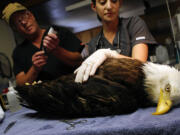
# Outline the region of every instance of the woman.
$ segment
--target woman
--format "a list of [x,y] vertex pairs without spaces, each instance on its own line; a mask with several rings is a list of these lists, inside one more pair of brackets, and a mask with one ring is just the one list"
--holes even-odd
[[[81,83],[85,81],[87,81],[88,77],[95,74],[96,69],[107,59],[105,58],[124,58],[137,59],[143,62],[146,62],[148,57],[148,45],[151,44],[156,44],[155,40],[150,33],[146,25],[143,20],[138,17],[123,18],[119,18],[119,10],[122,5],[122,0],[92,0],[91,7],[93,11],[97,13],[98,19],[101,21],[102,25],[102,31],[94,38],[88,43],[88,48],[84,49],[82,53],[84,57],[91,55],[90,57],[85,60],[82,64],[75,72],[77,74],[76,77],[75,81]],[[104,48],[106,49],[101,49]],[[111,51],[114,50],[116,51]]]

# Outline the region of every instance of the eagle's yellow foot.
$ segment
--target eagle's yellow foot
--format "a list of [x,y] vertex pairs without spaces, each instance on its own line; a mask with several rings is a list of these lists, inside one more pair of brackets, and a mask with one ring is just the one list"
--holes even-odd
[[30,83],[26,82],[25,85],[30,85]]
[[24,84],[26,85],[34,85],[42,83],[42,81],[40,80],[37,82],[35,81],[31,84],[27,82],[27,83]]

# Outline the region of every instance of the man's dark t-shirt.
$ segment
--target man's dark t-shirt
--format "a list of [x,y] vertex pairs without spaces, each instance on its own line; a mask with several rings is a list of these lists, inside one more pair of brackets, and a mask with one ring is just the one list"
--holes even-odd
[[[22,43],[23,44],[18,45],[13,52],[13,63],[14,61],[13,70],[15,75],[16,75],[21,72],[23,72],[27,73],[30,68],[31,68],[32,64],[32,57],[34,53],[41,50],[42,48],[42,44],[41,42],[41,47],[40,49],[33,45],[30,41],[26,40]],[[38,74],[37,80],[51,80],[56,78],[60,76],[66,74],[71,73],[73,72],[75,67],[74,68],[67,65],[62,62],[52,54],[47,54],[48,56],[47,64],[43,67],[42,71]],[[58,33],[57,36],[58,36],[60,40],[60,44],[59,45],[67,50],[74,52],[81,52],[83,48],[83,47],[81,44],[81,42],[75,35],[65,28],[61,27],[54,26],[54,28],[57,32]],[[49,28],[48,28],[45,33],[44,36],[47,35]]]

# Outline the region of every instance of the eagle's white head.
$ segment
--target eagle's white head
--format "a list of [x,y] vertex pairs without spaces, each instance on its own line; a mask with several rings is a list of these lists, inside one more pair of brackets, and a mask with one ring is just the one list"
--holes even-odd
[[160,101],[161,96],[164,100],[168,100],[171,102],[172,100],[172,104],[175,105],[180,103],[180,71],[179,71],[173,67],[166,65],[155,64],[150,62],[148,62],[143,66],[143,70],[145,74],[145,80],[144,84],[146,88],[145,90],[147,91],[152,101],[159,104],[158,101]]

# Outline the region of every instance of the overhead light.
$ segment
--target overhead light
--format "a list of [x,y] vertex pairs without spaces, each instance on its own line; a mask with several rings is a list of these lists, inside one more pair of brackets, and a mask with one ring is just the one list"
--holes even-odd
[[92,3],[91,2],[90,0],[83,0],[83,1],[75,3],[75,4],[70,5],[66,7],[65,8],[65,9],[67,12],[80,8],[88,5]]

